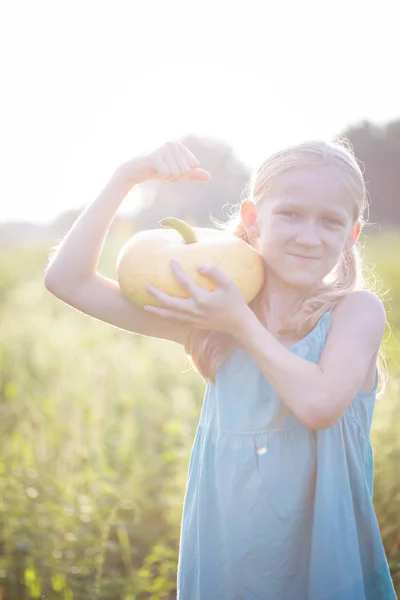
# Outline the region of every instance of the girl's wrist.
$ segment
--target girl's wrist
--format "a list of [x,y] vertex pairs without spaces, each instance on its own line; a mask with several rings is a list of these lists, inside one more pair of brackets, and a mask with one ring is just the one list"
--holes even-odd
[[120,188],[126,193],[127,193],[138,183],[130,172],[129,174],[125,168],[124,170],[124,165],[119,165],[115,170],[111,178],[111,183],[116,186]]
[[232,333],[236,339],[241,345],[242,347],[247,348],[251,347],[252,342],[260,333],[260,328],[263,328],[261,323],[253,311],[247,305],[247,310],[244,314],[243,318],[240,320]]

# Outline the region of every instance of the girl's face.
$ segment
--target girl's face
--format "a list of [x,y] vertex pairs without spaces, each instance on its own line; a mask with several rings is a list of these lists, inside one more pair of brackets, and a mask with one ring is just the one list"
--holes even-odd
[[258,247],[271,274],[291,288],[304,290],[320,283],[332,270],[338,262],[345,244],[352,245],[356,238],[350,238],[355,226],[354,204],[338,181],[327,169],[320,169],[289,172],[277,177],[265,200],[252,207],[242,207],[242,219],[246,228],[256,230]]

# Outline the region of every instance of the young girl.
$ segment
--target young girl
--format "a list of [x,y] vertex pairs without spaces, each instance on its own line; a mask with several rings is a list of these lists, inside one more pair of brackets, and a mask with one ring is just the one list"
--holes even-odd
[[372,501],[373,481],[373,456],[369,437],[378,383],[378,355],[385,326],[385,313],[381,301],[371,292],[361,289],[357,245],[367,196],[362,174],[350,149],[343,144],[318,141],[288,147],[268,158],[252,176],[249,197],[240,204],[239,212],[225,225],[263,254],[266,281],[258,297],[248,306],[236,285],[216,267],[205,265],[197,267],[217,283],[212,293],[200,289],[175,262],[170,265],[175,277],[189,293],[189,299],[177,299],[151,287],[150,292],[163,303],[161,307],[136,308],[121,294],[118,284],[95,271],[107,231],[121,202],[134,185],[150,179],[208,181],[210,177],[187,148],[177,141],[120,165],[99,197],[83,211],[52,257],[45,274],[45,286],[61,300],[83,312],[125,330],[182,343],[208,384],[190,459],[182,522],[178,574],[178,599],[185,600],[391,600],[396,598]]

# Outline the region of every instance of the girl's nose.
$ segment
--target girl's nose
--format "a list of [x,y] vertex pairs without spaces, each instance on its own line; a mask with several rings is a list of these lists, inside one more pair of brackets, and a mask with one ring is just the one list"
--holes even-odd
[[318,232],[318,228],[312,224],[302,224],[302,226],[298,229],[296,237],[296,242],[301,245],[306,246],[314,247],[320,245],[320,237]]

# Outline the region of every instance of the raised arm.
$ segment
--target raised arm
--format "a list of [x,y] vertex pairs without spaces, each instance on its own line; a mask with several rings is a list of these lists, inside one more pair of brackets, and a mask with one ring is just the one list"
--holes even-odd
[[198,168],[198,161],[186,147],[179,143],[169,143],[150,154],[133,159],[119,166],[99,196],[88,206],[82,212],[51,256],[44,275],[45,286],[50,292],[67,304],[82,312],[119,328],[143,335],[167,339],[184,344],[188,331],[187,327],[148,313],[130,303],[121,292],[117,281],[105,277],[96,272],[101,252],[110,226],[121,203],[133,186],[149,179],[160,179],[170,181],[177,181],[181,179],[191,179],[197,181],[208,181],[210,176],[206,171]]

